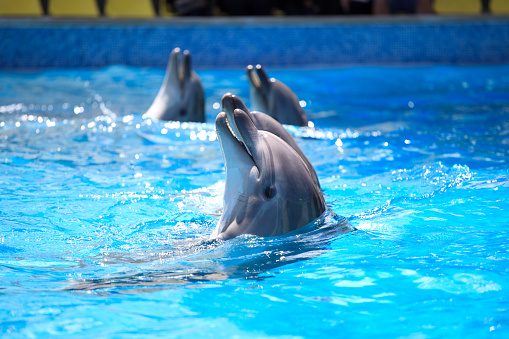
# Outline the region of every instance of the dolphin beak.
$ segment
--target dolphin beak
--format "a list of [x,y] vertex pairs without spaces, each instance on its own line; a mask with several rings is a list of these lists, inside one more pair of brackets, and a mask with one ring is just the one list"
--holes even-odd
[[170,60],[168,65],[167,72],[168,82],[172,84],[174,88],[180,88],[182,97],[184,95],[183,90],[185,83],[190,81],[192,73],[191,70],[191,56],[189,51],[185,50],[183,53],[183,59],[180,65],[180,59],[181,49],[177,47],[178,48],[173,49],[170,55]]
[[[250,155],[254,162],[259,168],[257,160],[255,160],[259,158],[259,152],[257,152],[259,140],[259,135],[258,130],[251,119],[247,113],[240,109],[235,109],[233,116],[233,124],[239,133],[240,140],[246,148],[246,150]],[[230,122],[230,126],[232,125]]]
[[261,65],[256,65],[256,72],[252,65],[248,65],[246,69],[249,85],[252,103],[252,105],[259,106],[255,109],[258,109],[264,111],[268,110],[268,101],[267,96],[269,92],[271,86],[270,81],[267,76]]
[[250,87],[252,86],[257,89],[261,90],[261,85],[260,80],[258,76],[254,70],[252,65],[248,65],[246,69],[248,79]]
[[223,112],[225,112],[227,118],[227,122],[230,129],[232,133],[237,139],[241,138],[240,132],[239,132],[235,123],[234,115],[235,105],[234,100],[234,96],[230,93],[226,93],[221,100]]
[[166,74],[166,78],[163,83],[167,83],[171,86],[175,88],[179,88],[180,86],[180,75],[179,66],[180,52],[180,48],[176,47],[178,48],[173,49],[170,55],[170,59],[167,68]]
[[259,80],[260,86],[266,95],[269,91],[271,85],[271,81],[262,66],[258,64],[256,67],[257,75]]
[[239,132],[235,123],[234,114],[235,109],[239,109],[245,112],[249,117],[252,120],[251,114],[249,110],[245,105],[240,98],[230,93],[226,93],[222,98],[221,103],[223,111],[226,113],[229,123],[230,121],[230,126],[235,136],[238,138],[240,137],[240,132]]
[[182,76],[181,74],[181,79],[182,79],[184,83],[189,82],[191,78],[191,56],[189,51],[185,50],[183,54],[183,60],[181,68]]
[[[242,110],[249,115],[250,115],[250,111],[239,97],[234,95],[230,93],[227,93],[222,97],[221,102],[223,111],[227,112],[231,110],[232,114],[235,109],[240,109]],[[233,118],[233,115],[230,117]]]
[[[249,158],[254,162],[253,155],[250,149],[247,147],[243,137],[237,126],[236,117],[236,111],[242,112],[247,118],[255,130],[257,131],[250,119],[245,112],[240,110],[236,110],[231,112],[231,114],[224,112],[219,113],[216,119],[216,131],[217,133],[224,152],[229,152],[228,150],[232,148],[234,149],[233,152],[237,152],[241,151],[246,153]],[[230,148],[226,147],[226,144],[235,145]],[[229,154],[225,154],[226,157]],[[230,119],[229,115],[232,117]],[[239,146],[240,148],[236,147]]]

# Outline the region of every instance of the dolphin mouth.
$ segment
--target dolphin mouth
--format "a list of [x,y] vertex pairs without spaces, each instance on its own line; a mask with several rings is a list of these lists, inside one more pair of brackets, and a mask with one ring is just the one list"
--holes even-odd
[[229,131],[234,138],[248,151],[246,146],[245,145],[241,136],[236,134],[231,125],[230,126],[230,121],[226,115],[226,126],[227,126]]
[[[253,152],[248,148],[247,144],[242,137],[241,133],[237,133],[240,135],[236,135],[230,125],[230,121],[227,117],[226,122],[228,127],[234,138],[238,139],[237,140],[244,149],[248,154],[254,163],[256,163],[253,156]],[[237,127],[235,119],[233,119],[233,125],[234,123]]]
[[239,129],[235,117],[235,111],[238,110],[243,112],[240,114],[245,114],[251,119],[249,110],[247,108],[238,97],[230,93],[226,93],[223,97],[221,101],[223,110],[226,115],[226,124],[229,130],[231,135],[238,141],[249,155],[253,159],[253,154],[251,150],[247,147],[245,142]]
[[265,113],[268,108],[268,93],[270,92],[271,82],[273,82],[273,79],[269,79],[265,71],[262,66],[258,64],[254,68],[251,64],[246,67],[247,76],[251,94],[252,105],[256,105],[255,109],[264,111]]
[[263,90],[261,86],[261,82],[259,77],[257,73],[254,70],[252,65],[248,65],[247,68],[248,80],[259,90]]
[[[172,50],[170,57],[170,61],[169,66],[171,70],[171,76],[173,77],[173,81],[177,82],[180,88],[181,93],[181,97],[184,97],[184,90],[186,82],[189,82],[191,77],[191,56],[189,51],[187,50],[182,51],[178,46]],[[182,53],[182,62],[180,59]]]
[[[235,143],[241,148],[237,150],[243,152],[251,159],[251,160],[256,167],[256,163],[252,152],[247,145],[247,142],[243,139],[242,135],[239,131],[236,124],[235,117],[229,119],[227,113],[221,111],[216,119],[216,130],[221,131],[225,131],[229,134],[225,137],[228,141],[229,139],[231,143]],[[237,108],[236,111],[239,111],[247,115],[245,112]],[[224,142],[221,138],[220,143],[227,142],[226,139]],[[221,124],[225,124],[223,125],[227,128],[221,128]]]
[[256,65],[256,67],[251,66],[253,65],[248,65],[246,69],[249,83],[254,87],[260,96],[264,96],[266,95],[263,85],[262,87],[262,82],[258,73],[260,72],[261,66],[262,65]]

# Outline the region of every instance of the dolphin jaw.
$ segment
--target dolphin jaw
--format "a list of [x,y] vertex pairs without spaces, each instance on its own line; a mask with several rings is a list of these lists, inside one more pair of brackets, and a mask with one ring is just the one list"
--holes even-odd
[[237,140],[240,145],[245,151],[249,156],[253,162],[255,164],[253,156],[250,150],[248,149],[241,136],[237,136],[232,128],[228,119],[226,117],[226,124],[228,128],[229,131],[233,137],[233,138]]
[[[216,133],[218,134],[225,158],[227,158],[233,153],[243,152],[249,159],[252,165],[256,167],[256,164],[252,155],[250,151],[244,142],[239,132],[239,136],[237,136],[231,126],[230,122],[225,112],[221,112],[216,119]],[[237,150],[232,151],[227,153],[224,146],[228,144],[232,145],[236,145]],[[224,117],[224,124],[226,127],[226,129],[217,126],[217,119],[222,118],[221,115],[225,116]],[[223,130],[227,135],[225,139],[221,138],[221,133]],[[239,147],[242,149],[238,149],[237,147]]]
[[253,84],[257,89],[261,89],[261,84],[260,80],[258,76],[255,72],[250,72],[249,75],[250,75],[249,77]]
[[[181,49],[177,47],[172,51],[171,60],[167,72],[168,78],[164,85],[166,86],[170,81],[178,82],[180,91],[180,97],[183,98],[185,93],[186,82],[191,81],[193,77],[197,77],[194,71],[190,70],[190,61],[189,63],[190,54],[188,50],[183,51],[184,59],[182,62],[180,61]],[[185,77],[187,72],[191,76]]]
[[262,67],[260,65],[256,65],[256,71],[251,64],[247,68],[247,76],[250,89],[250,94],[253,108],[258,110],[265,111],[268,109],[268,101],[267,96],[268,94],[267,91],[269,89],[264,87],[258,73]]
[[251,119],[249,110],[245,106],[240,108],[239,107],[238,103],[236,104],[235,100],[241,101],[232,94],[228,93],[223,96],[222,100],[222,105],[225,115],[226,124],[228,128],[230,133],[236,140],[240,142],[246,152],[247,152],[254,162],[253,155],[251,151],[246,145],[238,128],[235,121],[235,109],[239,109],[243,111],[244,108],[248,112],[243,112]]
[[266,94],[262,86],[261,81],[256,71],[254,71],[252,65],[248,66],[248,73],[247,71],[249,83],[255,88],[256,92],[261,96]]

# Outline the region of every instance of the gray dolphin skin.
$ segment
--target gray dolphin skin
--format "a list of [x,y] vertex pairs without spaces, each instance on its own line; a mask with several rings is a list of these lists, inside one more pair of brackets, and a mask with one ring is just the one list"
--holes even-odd
[[154,119],[180,121],[205,122],[204,93],[200,79],[196,73],[191,70],[191,57],[189,51],[184,51],[182,64],[179,68],[180,48],[175,48],[170,55],[169,61],[163,83],[154,101],[146,113],[147,116]]
[[[239,109],[245,112],[253,122],[257,129],[270,132],[279,137],[292,147],[300,156],[308,168],[314,182],[320,189],[320,184],[314,168],[288,131],[277,121],[268,115],[261,112],[254,111],[250,111],[239,97],[227,92],[222,98],[221,103],[223,112],[225,112],[229,120],[233,120],[234,112],[235,109]],[[235,130],[235,126],[230,126],[235,134],[235,135],[239,135],[239,131]]]
[[250,234],[264,237],[282,235],[306,225],[320,216],[325,210],[325,202],[321,191],[315,184],[307,166],[298,153],[279,137],[267,131],[259,130],[245,111],[235,108],[232,119],[224,112],[219,113],[216,119],[216,131],[220,142],[226,169],[226,179],[223,206],[223,213],[211,238],[226,240],[245,234]]
[[283,124],[302,126],[308,126],[308,119],[301,107],[298,99],[291,89],[282,82],[273,78],[269,79],[266,72],[261,65],[257,65],[255,70],[251,64],[246,69],[249,84],[251,101],[253,110],[264,112]]

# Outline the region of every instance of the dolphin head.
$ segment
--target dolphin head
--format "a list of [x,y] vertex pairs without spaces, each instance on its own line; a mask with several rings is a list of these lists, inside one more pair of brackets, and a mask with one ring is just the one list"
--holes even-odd
[[251,65],[246,67],[247,79],[249,83],[249,91],[251,99],[251,103],[254,109],[264,112],[283,124],[302,126],[307,126],[308,122],[306,115],[300,106],[299,100],[289,87],[280,81],[273,78],[269,79],[266,72],[261,65],[256,65],[256,69]]
[[183,62],[179,66],[180,53],[180,48],[175,48],[171,53],[163,83],[153,103],[146,113],[151,118],[163,120],[186,121],[205,122],[204,97],[204,91],[200,79],[196,73],[191,70],[191,57],[189,51],[184,51],[183,56]]
[[[295,150],[300,156],[306,165],[315,184],[320,188],[320,184],[316,173],[312,165],[288,131],[276,120],[270,116],[261,112],[253,111],[251,113],[240,98],[230,93],[226,93],[222,98],[222,108],[230,121],[234,121],[234,110],[239,109],[245,112],[252,121],[258,130],[267,131],[279,137]],[[229,126],[233,131],[235,135],[240,135],[234,124]]]
[[223,205],[223,213],[211,238],[230,239],[242,234],[249,234],[261,236],[272,236],[281,235],[306,225],[321,215],[325,210],[325,202],[320,190],[315,184],[305,163],[297,152],[279,137],[269,132],[258,129],[246,112],[236,108],[231,115],[221,111],[216,119],[216,129],[221,146],[226,168],[226,181]]
[[259,110],[269,115],[281,123],[302,126],[307,126],[308,120],[304,112],[301,107],[298,99],[291,89],[282,82],[272,78],[270,80],[267,74],[261,65],[257,65],[255,70],[251,64],[246,69],[249,86],[252,105],[255,110]]

